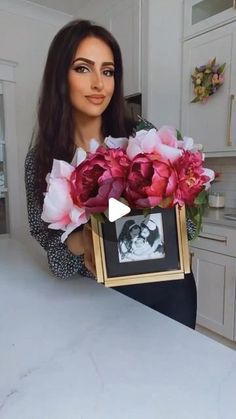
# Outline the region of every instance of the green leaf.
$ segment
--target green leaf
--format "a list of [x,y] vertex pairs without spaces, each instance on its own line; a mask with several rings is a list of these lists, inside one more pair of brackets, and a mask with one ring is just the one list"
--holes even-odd
[[191,220],[194,224],[196,228],[196,230],[195,234],[193,238],[194,239],[198,236],[201,231],[202,226],[202,222],[205,210],[208,206],[208,194],[206,190],[204,188],[196,198],[194,202],[194,205],[190,207],[186,205],[186,217]]
[[105,218],[104,214],[100,213],[94,213],[93,215],[95,219],[99,222],[103,223],[105,222]]
[[200,101],[199,97],[196,96],[190,103],[196,103]]
[[197,205],[208,205],[208,194],[206,190],[204,188],[204,191],[203,189],[195,199],[194,204]]
[[181,132],[177,129],[176,128],[177,136],[177,140],[182,141],[183,141],[183,138]]
[[222,64],[219,68],[218,71],[219,74],[223,74],[226,66],[226,63]]
[[151,213],[152,209],[150,208],[146,208],[144,209],[143,210],[143,214],[145,218],[147,216]]
[[205,82],[204,85],[206,88],[212,85],[212,74],[209,74],[208,77],[207,77]]
[[173,201],[173,197],[171,196],[167,196],[169,197],[164,198],[159,204],[158,206],[162,208],[168,208],[169,206],[172,202]]
[[215,58],[211,60],[211,66],[214,66],[216,63],[216,57],[213,57]]
[[135,129],[136,131],[145,130],[149,130],[153,128],[157,129],[152,123],[148,121],[144,118],[140,116],[139,115],[139,120],[140,120],[138,124]]

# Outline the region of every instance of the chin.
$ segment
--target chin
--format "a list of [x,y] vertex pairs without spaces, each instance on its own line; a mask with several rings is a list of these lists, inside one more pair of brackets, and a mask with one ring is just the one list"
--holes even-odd
[[88,116],[93,117],[97,117],[102,115],[107,108],[107,105],[106,107],[102,106],[104,107],[98,107],[95,109],[91,109],[86,112],[85,110],[84,113],[85,114]]

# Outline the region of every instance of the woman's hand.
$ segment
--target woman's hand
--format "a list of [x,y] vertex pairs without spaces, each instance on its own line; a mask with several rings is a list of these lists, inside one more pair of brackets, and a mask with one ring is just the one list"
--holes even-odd
[[84,262],[87,269],[95,276],[96,276],[95,260],[91,228],[89,224],[85,224],[82,231],[76,231],[71,233],[68,237],[66,243],[69,249],[73,254],[77,256],[84,255]]
[[82,232],[84,251],[84,261],[86,268],[96,276],[96,271],[95,258],[93,245],[92,234],[91,228],[89,224],[86,224]]

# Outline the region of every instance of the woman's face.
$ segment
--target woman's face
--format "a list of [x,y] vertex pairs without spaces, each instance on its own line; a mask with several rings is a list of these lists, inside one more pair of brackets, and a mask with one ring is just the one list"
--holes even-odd
[[135,241],[134,243],[137,248],[139,248],[143,247],[143,246],[145,243],[145,239],[142,237],[138,236],[135,240]]
[[132,239],[139,235],[140,233],[140,227],[138,225],[134,225],[130,230],[130,234],[131,238]]
[[80,43],[73,60],[68,75],[69,93],[72,106],[76,113],[80,115],[94,117],[101,116],[109,104],[114,91],[114,59],[112,51],[106,43],[100,39],[95,37],[87,37]]
[[141,232],[142,237],[146,238],[150,235],[150,231],[149,230],[147,227],[142,227]]

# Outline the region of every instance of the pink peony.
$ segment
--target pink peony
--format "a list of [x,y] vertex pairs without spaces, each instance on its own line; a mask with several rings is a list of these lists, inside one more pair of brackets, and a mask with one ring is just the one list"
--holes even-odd
[[[154,207],[158,205],[171,206],[176,185],[177,180],[175,171],[170,163],[157,158],[156,155],[150,154],[145,155],[139,155],[134,158],[130,166],[125,194],[124,194],[131,207],[142,208]],[[164,198],[169,198],[164,205]]]
[[116,199],[119,199],[125,187],[127,170],[130,163],[124,151],[120,149],[111,149],[101,146],[96,151],[96,153],[89,153],[86,160],[79,165],[71,175],[72,197],[74,202],[80,207],[85,207],[87,214],[103,212],[108,208],[108,200],[112,197]]
[[176,129],[169,127],[163,127],[158,131],[154,128],[148,131],[142,130],[136,133],[135,137],[130,137],[129,140],[128,146],[126,151],[129,158],[131,160],[139,154],[153,153],[163,159],[173,161],[180,157],[182,153],[182,149],[178,149],[178,143],[176,135]]
[[171,147],[177,148],[177,133],[175,128],[168,126],[163,126],[158,130],[158,134],[161,140],[161,143],[167,145]]
[[62,236],[62,241],[64,241],[73,230],[82,224],[86,223],[88,219],[83,208],[78,208],[74,203],[71,194],[71,189],[70,178],[75,169],[73,166],[66,162],[57,160],[54,159],[51,173],[47,177],[47,191],[45,195],[41,219],[49,224],[48,228],[55,229],[60,229],[65,231]]
[[214,179],[214,172],[208,169],[204,169],[202,166],[202,153],[198,152],[193,153],[189,151],[184,151],[183,155],[178,160],[174,162],[174,166],[178,177],[178,184],[175,192],[174,203],[178,203],[181,206],[185,204],[192,206],[195,199],[198,195],[205,187],[208,183]]
[[54,179],[49,180],[48,189],[45,195],[42,215],[42,219],[46,222],[50,223],[49,228],[59,229],[60,228],[64,229],[66,224],[70,223],[70,218],[69,213],[73,208],[74,204],[70,194],[70,184],[67,179],[54,178]]

